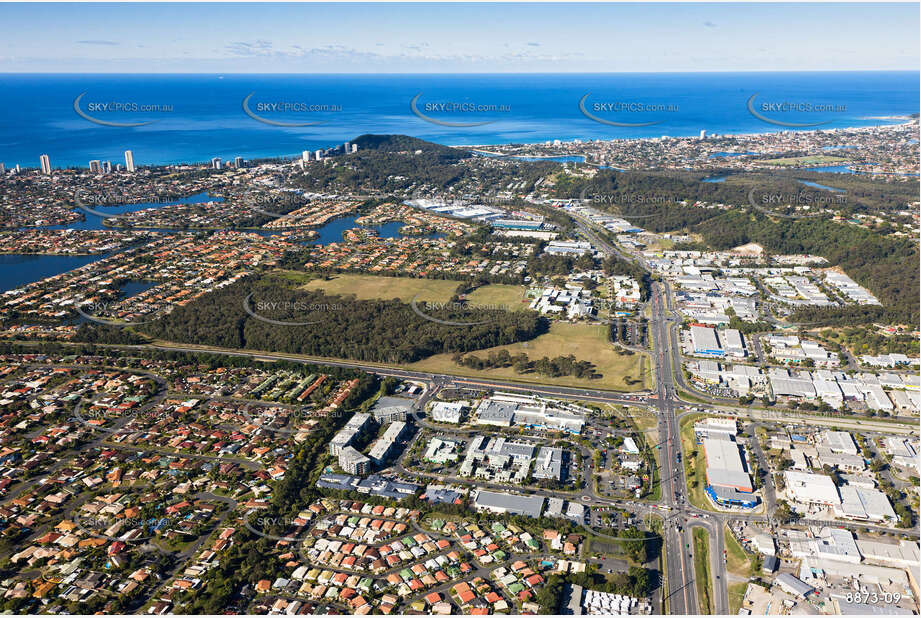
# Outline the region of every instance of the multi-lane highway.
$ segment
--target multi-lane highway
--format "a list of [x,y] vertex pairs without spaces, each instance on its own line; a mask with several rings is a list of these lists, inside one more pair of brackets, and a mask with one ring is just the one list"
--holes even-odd
[[[651,292],[652,317],[649,325],[654,343],[655,370],[657,389],[654,404],[659,410],[661,432],[664,442],[660,464],[661,484],[664,502],[673,509],[673,515],[665,531],[667,595],[670,614],[694,614],[700,612],[693,558],[692,524],[708,529],[712,545],[719,543],[720,521],[711,524],[711,520],[691,516],[686,491],[686,482],[682,460],[680,434],[676,411],[683,403],[678,400],[674,388],[674,377],[669,336],[671,318],[667,305],[667,298],[660,283],[654,283]],[[715,613],[728,613],[728,595],[712,594]],[[721,546],[711,546],[711,561],[721,552]],[[710,570],[712,574],[720,572],[714,563]]]
[[[584,487],[576,493],[547,490],[530,490],[534,494],[580,500],[587,505],[598,507],[615,506],[641,516],[649,515],[656,506],[662,516],[664,541],[663,558],[665,568],[661,612],[673,614],[695,614],[701,612],[694,566],[692,532],[694,527],[703,527],[709,532],[710,594],[714,614],[729,614],[725,553],[724,530],[728,521],[735,520],[769,523],[776,504],[773,487],[766,487],[764,512],[756,514],[705,511],[689,503],[678,420],[695,405],[681,399],[680,391],[691,393],[715,412],[748,419],[755,423],[778,420],[781,414],[751,406],[742,408],[736,400],[712,397],[698,392],[687,384],[681,369],[681,353],[677,333],[679,321],[674,313],[671,291],[665,283],[652,281],[649,301],[650,317],[647,329],[652,340],[655,386],[652,392],[630,394],[605,390],[533,384],[506,380],[414,371],[386,365],[273,353],[184,345],[121,345],[112,347],[147,349],[154,348],[195,353],[204,352],[272,361],[276,360],[359,369],[377,375],[415,381],[426,386],[423,395],[416,403],[418,412],[443,387],[519,392],[564,399],[645,407],[655,412],[658,418],[660,501],[657,505],[635,501],[616,500],[598,494],[592,484],[591,453],[582,447]],[[918,432],[915,426],[868,419],[826,418],[783,411],[783,422],[831,425],[861,431],[871,430],[908,434]],[[579,232],[603,253],[632,261],[649,270],[643,258],[629,255],[605,240],[590,220],[573,215]],[[419,475],[404,468],[402,457],[395,468],[398,473]],[[758,461],[765,461],[760,447],[755,444],[753,451]],[[852,527],[842,522],[816,521],[817,524]],[[438,479],[471,484],[470,479]],[[893,530],[861,524],[861,527],[889,531]],[[495,488],[516,489],[521,487],[503,487],[494,483]],[[426,424],[421,415],[417,415],[420,424]],[[913,534],[898,529],[899,534]]]

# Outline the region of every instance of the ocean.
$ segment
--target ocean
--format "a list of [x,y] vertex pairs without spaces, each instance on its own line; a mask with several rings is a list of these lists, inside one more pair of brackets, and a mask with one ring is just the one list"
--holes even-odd
[[[703,129],[709,134],[767,133],[790,129],[758,119],[746,106],[753,95],[753,107],[765,117],[791,123],[823,123],[820,128],[880,125],[920,110],[917,72],[829,72],[807,73],[386,75],[126,75],[0,74],[6,113],[0,116],[0,163],[37,168],[39,155],[48,153],[53,167],[86,166],[91,159],[124,163],[124,150],[132,150],[137,165],[208,161],[212,158],[299,156],[301,152],[335,146],[364,133],[400,133],[450,145],[478,145],[555,140],[696,136]],[[781,104],[823,106],[822,110],[790,111]],[[586,113],[618,125],[593,120],[579,108],[582,100]],[[109,124],[97,124],[83,115]],[[410,107],[415,97],[417,114]],[[139,126],[110,126],[145,123]]]
[[[703,129],[709,134],[765,133],[791,129],[763,121],[748,111],[747,102],[755,94],[757,103],[823,104],[832,111],[792,113],[771,108],[761,115],[787,122],[824,122],[822,128],[866,126],[898,122],[894,117],[915,113],[919,110],[918,74],[910,72],[843,73],[573,74],[553,75],[0,75],[7,113],[0,117],[0,161],[7,166],[37,167],[39,154],[48,154],[53,167],[86,167],[91,159],[124,163],[124,150],[132,150],[136,165],[149,165],[206,161],[212,158],[300,156],[302,151],[332,147],[365,133],[402,133],[448,145],[478,145],[555,140],[696,136]],[[43,256],[1,255],[0,260],[0,293],[95,261],[105,256]],[[354,216],[327,223],[316,242],[324,244],[341,240],[342,231],[354,226]],[[102,229],[101,218],[87,213],[86,221],[60,227]],[[398,236],[399,223],[374,226],[383,237]],[[120,213],[163,204],[133,204],[109,210]],[[209,198],[201,193],[177,201],[194,203]],[[617,126],[591,119],[589,115],[608,121],[641,126]],[[580,157],[562,156],[553,160],[578,161]],[[294,127],[283,124],[319,123]],[[850,171],[829,166],[828,171]]]

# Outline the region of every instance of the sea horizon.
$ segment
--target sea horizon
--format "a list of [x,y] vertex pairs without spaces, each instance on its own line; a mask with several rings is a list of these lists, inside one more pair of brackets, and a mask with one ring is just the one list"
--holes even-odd
[[[212,157],[253,159],[296,157],[303,151],[329,148],[366,133],[408,135],[451,146],[480,147],[511,143],[541,143],[554,140],[606,140],[707,135],[754,135],[790,130],[839,129],[898,124],[919,111],[918,71],[777,71],[590,73],[143,73],[0,73],[10,112],[0,120],[0,161],[10,168],[18,164],[28,168],[38,167],[38,155],[48,154],[53,168],[87,167],[90,159],[123,163],[124,150],[132,150],[137,166],[208,162]],[[822,124],[794,129],[762,121],[745,107],[753,94],[759,102],[817,102],[833,107],[833,112],[793,114],[804,124]],[[241,105],[250,94],[254,111],[260,100],[320,104],[335,110],[299,114],[245,113]],[[170,107],[162,113],[92,112],[92,106],[114,101]],[[426,109],[439,103],[472,103],[500,108],[497,112],[440,114]],[[643,104],[662,111],[631,110],[612,114],[591,112],[592,106],[614,103]],[[307,126],[277,126],[261,119],[288,121],[309,121]],[[102,126],[91,119],[110,120],[139,126]],[[590,115],[620,122],[616,127],[583,114],[580,103]],[[410,106],[418,95],[417,115]]]
[[541,71],[443,72],[427,72],[423,71],[405,72],[390,72],[386,71],[370,72],[316,71],[306,72],[230,72],[226,71],[206,72],[101,72],[31,71],[27,72],[9,71],[0,71],[0,76],[15,75],[108,76],[192,76],[196,75],[205,76],[225,75],[240,76],[288,76],[335,75],[368,76],[393,75],[406,76],[422,75],[431,76],[456,76],[477,75],[481,76],[502,75],[544,75],[551,76],[664,74],[673,75],[723,74],[763,74],[767,73],[782,74],[867,73],[920,73],[914,69],[851,69],[783,71],[766,69],[752,69],[743,71],[735,70],[691,71],[593,71],[555,72]]

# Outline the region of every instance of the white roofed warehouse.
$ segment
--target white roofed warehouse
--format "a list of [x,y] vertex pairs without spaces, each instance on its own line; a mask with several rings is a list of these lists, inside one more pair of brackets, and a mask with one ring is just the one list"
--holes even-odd
[[758,504],[758,497],[753,493],[754,489],[740,450],[740,446],[731,436],[722,435],[718,437],[704,438],[703,445],[707,462],[706,470],[707,480],[706,492],[711,499],[719,505],[752,508]]
[[789,497],[797,502],[807,505],[838,506],[841,502],[836,485],[829,476],[795,471],[784,471],[784,478],[786,490]]
[[473,503],[475,508],[480,511],[486,510],[497,514],[513,514],[524,515],[534,518],[540,517],[544,504],[544,498],[540,496],[529,496],[499,492],[478,490]]

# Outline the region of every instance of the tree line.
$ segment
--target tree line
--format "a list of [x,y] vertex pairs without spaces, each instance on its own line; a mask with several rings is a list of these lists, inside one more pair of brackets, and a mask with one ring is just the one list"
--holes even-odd
[[411,306],[398,300],[356,300],[352,297],[330,296],[322,292],[298,289],[290,280],[275,276],[248,278],[204,296],[141,328],[145,334],[160,339],[226,348],[264,350],[373,362],[411,363],[438,353],[469,352],[532,339],[548,331],[547,320],[533,312],[511,312],[497,309],[469,308],[456,304]]
[[532,372],[551,377],[573,376],[578,378],[595,379],[604,377],[595,370],[595,365],[589,361],[579,360],[573,355],[555,357],[551,359],[546,356],[533,362],[524,352],[513,355],[506,349],[496,351],[490,351],[485,359],[473,354],[463,356],[458,353],[453,356],[453,361],[463,366],[479,370],[512,367],[519,375]]

